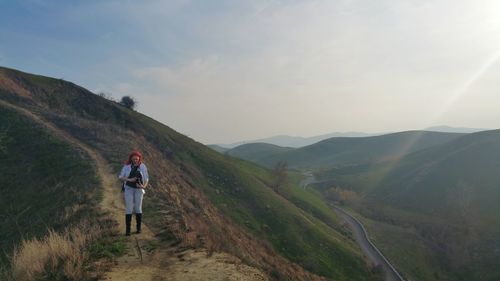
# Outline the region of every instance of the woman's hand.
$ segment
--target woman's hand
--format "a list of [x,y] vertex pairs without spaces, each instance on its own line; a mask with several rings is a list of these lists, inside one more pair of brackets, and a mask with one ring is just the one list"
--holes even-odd
[[143,184],[139,183],[138,183],[135,185],[139,188],[144,189],[145,187]]
[[135,178],[127,178],[126,181],[128,182],[132,182],[133,183],[137,181],[137,180],[136,176]]

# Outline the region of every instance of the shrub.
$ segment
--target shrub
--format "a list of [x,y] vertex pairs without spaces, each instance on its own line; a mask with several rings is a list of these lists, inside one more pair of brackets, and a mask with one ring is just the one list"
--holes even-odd
[[100,229],[86,225],[80,228],[73,228],[62,233],[58,233],[50,229],[48,235],[40,239],[35,238],[28,240],[24,240],[19,248],[15,250],[12,259],[12,275],[15,280],[34,280],[45,279],[70,280],[83,280],[85,273],[84,266],[88,260],[88,255],[85,249],[92,240],[96,239],[96,235],[99,235]]
[[135,109],[137,105],[137,101],[132,97],[128,96],[123,96],[121,99],[120,104],[126,107],[126,108],[134,110]]
[[116,102],[116,101],[111,94],[110,94],[103,92],[99,92],[98,95],[99,96],[106,99],[111,101]]

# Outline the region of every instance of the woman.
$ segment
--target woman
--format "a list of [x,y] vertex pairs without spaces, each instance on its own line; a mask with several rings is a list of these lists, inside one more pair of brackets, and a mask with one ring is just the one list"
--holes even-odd
[[126,223],[126,236],[130,235],[132,212],[134,211],[136,215],[136,229],[137,233],[141,233],[142,211],[142,202],[145,189],[148,184],[148,174],[146,166],[142,161],[143,157],[139,151],[133,151],[129,156],[118,178],[124,182],[124,194],[126,209],[125,221]]

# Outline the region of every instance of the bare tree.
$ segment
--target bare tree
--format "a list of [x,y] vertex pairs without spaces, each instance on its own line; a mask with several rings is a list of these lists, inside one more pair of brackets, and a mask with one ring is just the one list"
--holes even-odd
[[274,182],[273,188],[274,188],[277,193],[281,194],[282,189],[287,185],[288,181],[288,176],[287,174],[288,166],[286,161],[279,161],[275,166],[273,170]]
[[108,100],[116,102],[116,101],[112,96],[111,94],[103,92],[99,92],[98,95],[99,96]]

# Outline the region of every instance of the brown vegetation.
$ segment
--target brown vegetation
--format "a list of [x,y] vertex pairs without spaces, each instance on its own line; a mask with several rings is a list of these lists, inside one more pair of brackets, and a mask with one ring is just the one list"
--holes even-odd
[[89,253],[87,250],[90,244],[103,234],[103,229],[88,223],[83,223],[77,226],[67,229],[61,233],[50,230],[46,236],[40,239],[34,238],[22,241],[19,247],[15,249],[12,258],[11,267],[12,276],[13,280],[17,280],[24,281],[55,278],[59,279],[76,280],[84,280],[89,274],[88,270],[89,264]]
[[6,70],[1,70],[0,68],[0,86],[4,89],[8,91],[12,92],[22,97],[31,99],[32,98],[32,94],[18,83],[8,76]]
[[320,280],[324,279],[305,271],[302,267],[290,262],[276,253],[267,241],[260,241],[248,234],[239,227],[219,213],[202,191],[184,180],[186,176],[163,157],[158,157],[162,153],[146,141],[141,144],[144,149],[148,163],[153,173],[157,176],[151,188],[157,197],[163,199],[163,210],[171,210],[171,214],[164,216],[165,222],[169,222],[168,229],[182,241],[180,246],[191,248],[203,247],[212,252],[227,252],[236,256],[243,260],[246,264],[260,268],[278,280]]
[[330,187],[325,193],[325,198],[329,200],[343,204],[357,205],[358,204],[360,200],[359,195],[355,192],[351,190],[348,190],[337,187]]
[[[324,280],[319,277],[306,271],[301,267],[287,260],[275,252],[268,242],[254,238],[240,227],[225,217],[215,208],[207,197],[192,179],[199,173],[195,168],[182,166],[171,159],[173,149],[130,130],[115,124],[99,122],[80,117],[78,113],[88,117],[89,112],[82,109],[88,106],[79,104],[81,111],[77,113],[68,108],[63,107],[62,102],[55,101],[56,106],[49,112],[42,109],[48,105],[37,99],[35,104],[16,99],[9,100],[25,108],[31,106],[30,111],[36,111],[53,126],[82,141],[96,151],[100,152],[109,163],[117,163],[113,167],[117,173],[124,155],[131,150],[138,148],[144,152],[146,162],[154,178],[147,191],[145,200],[155,210],[148,215],[155,216],[154,220],[145,215],[145,221],[161,236],[177,239],[180,248],[205,248],[210,253],[222,251],[235,255],[249,265],[264,269],[273,279],[284,280]],[[14,255],[13,264],[14,276],[19,280],[30,280],[39,274],[56,271],[73,280],[83,279],[75,277],[85,273],[84,267],[88,257],[82,249],[94,238],[98,236],[99,230],[83,231],[78,227],[59,234],[52,231],[43,239],[26,240]],[[80,96],[91,95],[73,85],[74,89],[63,89],[66,91],[73,90]],[[26,89],[30,89],[28,81],[23,81],[20,85],[28,84]],[[122,113],[117,109],[117,116]],[[91,103],[92,99],[84,101]],[[64,94],[65,98],[71,94]],[[89,110],[94,109],[90,105]]]

